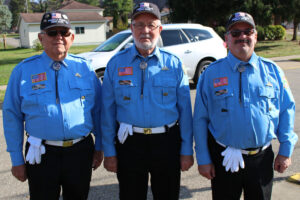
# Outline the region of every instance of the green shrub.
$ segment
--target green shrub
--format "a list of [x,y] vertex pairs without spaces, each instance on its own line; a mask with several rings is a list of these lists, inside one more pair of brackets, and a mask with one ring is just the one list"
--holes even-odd
[[257,39],[258,41],[262,41],[265,40],[265,31],[263,27],[261,26],[256,26],[257,34]]
[[214,29],[219,36],[224,40],[225,36],[226,30],[224,26],[218,26],[214,28]]
[[281,40],[285,37],[286,31],[284,27],[280,25],[275,25],[275,40]]
[[268,40],[281,40],[283,39],[285,35],[285,31],[284,27],[283,27],[280,25],[270,25],[266,27],[265,28],[265,35]]
[[39,51],[43,50],[43,47],[39,40],[40,39],[35,39],[37,40],[34,40],[33,44],[33,48],[35,51]]

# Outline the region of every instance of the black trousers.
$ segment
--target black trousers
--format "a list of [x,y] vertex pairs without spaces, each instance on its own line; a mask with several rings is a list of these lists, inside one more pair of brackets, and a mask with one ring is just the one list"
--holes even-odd
[[216,172],[216,176],[212,179],[211,183],[212,187],[212,195],[214,200],[239,200],[243,189],[244,193],[244,200],[270,200],[271,198],[273,178],[273,163],[274,155],[271,144],[266,150],[262,151],[255,155],[242,155],[245,163],[245,168],[243,169],[240,168],[238,172],[231,173],[230,169],[227,173],[225,168],[222,164],[224,156],[221,156],[221,152],[226,149],[218,144],[217,144],[215,140],[211,134],[209,134],[208,139],[208,144],[212,160],[215,167]]
[[[64,200],[83,200],[87,199],[89,190],[92,171],[92,162],[94,150],[94,144],[92,136],[90,134],[88,137],[70,147],[61,147],[45,145],[46,153],[42,155],[42,159],[40,164],[31,165],[26,162],[26,169],[28,178],[30,197],[31,200],[59,200],[61,187]],[[26,152],[28,151],[29,145],[27,142],[26,147]]]
[[151,177],[151,187],[154,200],[175,200],[179,199],[180,181],[180,156],[181,140],[179,126],[175,124],[167,133],[146,135],[135,132],[133,136],[128,136],[124,144],[120,144],[117,140],[116,149],[117,147],[118,167],[117,175],[119,183],[120,192],[119,196],[121,200],[147,200],[148,178],[150,173]]

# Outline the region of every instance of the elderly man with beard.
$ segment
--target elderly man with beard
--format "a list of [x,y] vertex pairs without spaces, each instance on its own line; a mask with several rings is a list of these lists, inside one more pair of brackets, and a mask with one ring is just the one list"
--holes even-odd
[[[227,24],[227,32],[225,37],[229,50],[228,56],[211,64],[204,72],[199,79],[196,96],[193,125],[196,145],[195,147],[199,173],[206,178],[211,179],[213,200],[239,200],[243,190],[245,200],[262,200],[271,199],[273,172],[273,168],[281,174],[289,167],[294,146],[298,138],[294,131],[295,103],[287,81],[283,72],[274,62],[258,56],[254,53],[254,48],[257,41],[257,34],[252,16],[246,13],[239,12],[232,15]],[[273,166],[274,153],[272,150],[271,141],[276,138],[280,141],[280,147]]]
[[189,85],[188,79],[182,70],[183,65],[179,58],[163,50],[156,47],[162,28],[160,18],[160,12],[155,4],[144,2],[138,4],[133,10],[131,29],[135,45],[115,55],[108,63],[103,82],[103,105],[102,122],[104,157],[104,166],[108,171],[116,172],[119,183],[120,192],[119,196],[121,200],[147,200],[147,193],[149,174],[151,175],[151,187],[154,199],[170,199],[174,200],[179,198],[180,180],[180,170],[186,171],[193,165],[192,132],[192,116]]

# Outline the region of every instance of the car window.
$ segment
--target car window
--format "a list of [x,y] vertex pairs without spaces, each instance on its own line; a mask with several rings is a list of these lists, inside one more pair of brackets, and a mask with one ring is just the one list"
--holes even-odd
[[115,49],[125,40],[131,35],[131,32],[127,33],[123,33],[117,34],[113,36],[107,40],[95,49],[92,51],[97,52],[106,52],[111,51]]
[[166,46],[176,45],[186,43],[188,43],[188,39],[186,37],[182,32],[181,30],[162,30],[161,34],[162,42],[163,40],[163,44],[164,48]]
[[198,29],[183,29],[183,30],[189,38],[191,42],[195,42],[203,40],[209,39],[213,37],[209,31]]

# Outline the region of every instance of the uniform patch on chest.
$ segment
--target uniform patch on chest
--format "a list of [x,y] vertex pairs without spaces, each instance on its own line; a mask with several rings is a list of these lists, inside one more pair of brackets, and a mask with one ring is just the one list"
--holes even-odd
[[36,75],[31,75],[32,84],[33,83],[35,83],[47,80],[46,72],[42,72],[44,73],[34,74]]
[[118,70],[118,75],[120,76],[133,75],[133,67],[119,67]]
[[214,87],[218,87],[228,85],[228,78],[226,77],[220,77],[222,78],[217,78],[213,79],[213,85]]

